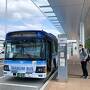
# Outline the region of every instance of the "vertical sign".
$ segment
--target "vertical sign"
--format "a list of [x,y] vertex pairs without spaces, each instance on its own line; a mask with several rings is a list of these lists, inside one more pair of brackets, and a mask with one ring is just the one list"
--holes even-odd
[[59,60],[58,67],[58,75],[57,79],[60,81],[67,81],[68,77],[67,68],[67,35],[65,34],[59,34],[58,37],[58,60],[59,58],[58,62]]

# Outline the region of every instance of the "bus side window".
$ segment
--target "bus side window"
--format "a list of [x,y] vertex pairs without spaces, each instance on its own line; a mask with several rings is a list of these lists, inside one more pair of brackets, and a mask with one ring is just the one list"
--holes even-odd
[[46,59],[50,58],[49,57],[49,45],[50,44],[46,43]]
[[48,70],[51,71],[51,63],[52,55],[52,51],[51,48],[52,50],[51,43],[50,41],[47,41],[46,50],[46,54],[47,66]]
[[58,43],[54,41],[54,53],[57,53],[58,49]]
[[51,48],[51,42],[48,41],[46,47],[46,58],[50,60],[51,58],[52,53]]
[[53,40],[52,45],[52,52],[55,53],[55,44]]

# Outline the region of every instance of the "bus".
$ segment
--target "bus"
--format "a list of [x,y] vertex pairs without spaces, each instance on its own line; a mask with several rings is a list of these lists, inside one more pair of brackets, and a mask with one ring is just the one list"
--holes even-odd
[[4,59],[4,55],[5,57],[4,52],[4,40],[0,40],[0,61],[1,63]]
[[39,78],[45,78],[49,76],[57,67],[58,59],[57,60],[58,55],[57,57],[58,42],[56,37],[52,34],[48,33],[44,31],[36,30],[38,31],[32,31],[26,30],[28,31],[18,31],[10,32],[6,34],[5,45],[4,44],[5,48],[5,52],[4,69],[4,76],[19,77],[24,78],[22,77]]

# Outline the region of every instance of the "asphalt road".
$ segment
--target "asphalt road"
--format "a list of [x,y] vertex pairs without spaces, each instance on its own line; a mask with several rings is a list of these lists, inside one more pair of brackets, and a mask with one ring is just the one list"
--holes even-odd
[[43,79],[28,79],[24,78],[26,79],[22,79],[18,78],[20,79],[16,78],[9,78],[3,77],[1,78],[0,79],[0,90],[40,90],[40,89],[43,85],[45,82],[45,80]]
[[2,72],[3,68],[3,66],[4,65],[0,64],[0,77],[4,76],[3,75],[3,70]]

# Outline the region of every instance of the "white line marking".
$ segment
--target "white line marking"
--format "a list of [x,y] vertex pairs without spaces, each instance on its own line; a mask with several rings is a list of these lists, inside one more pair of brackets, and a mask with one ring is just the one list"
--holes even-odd
[[1,76],[0,79],[4,78],[6,76]]
[[15,86],[27,87],[32,88],[39,88],[37,86],[33,86],[27,85],[16,84],[6,83],[0,83],[0,85],[4,85]]
[[1,64],[0,63],[0,67],[3,67],[5,65]]
[[[38,86],[34,86],[26,85],[17,84],[5,83],[0,83],[0,85],[4,85],[15,86],[27,87],[32,88],[40,88]],[[57,69],[52,75],[45,83],[40,89],[40,90],[44,90],[46,86],[47,86],[50,81],[54,76],[57,72]],[[6,76],[1,76],[0,79],[4,78]]]
[[53,74],[46,82],[40,89],[40,90],[44,90],[50,81],[55,75],[57,73],[57,69]]

